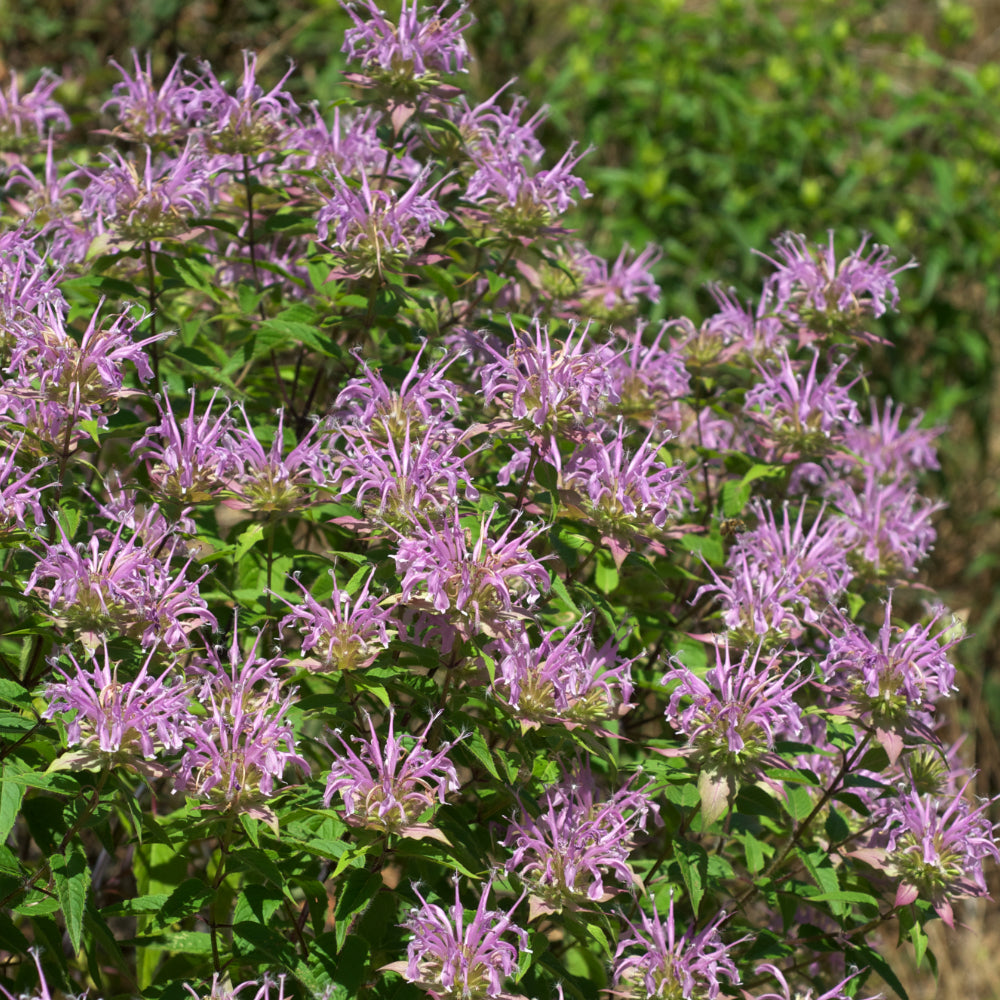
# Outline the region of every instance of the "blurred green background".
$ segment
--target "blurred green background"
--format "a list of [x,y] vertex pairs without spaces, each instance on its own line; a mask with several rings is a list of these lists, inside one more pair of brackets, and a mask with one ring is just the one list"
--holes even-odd
[[[656,272],[664,292],[657,316],[688,314],[696,321],[712,308],[703,284],[715,279],[754,299],[767,266],[752,253],[788,228],[820,242],[833,227],[839,248],[847,252],[865,231],[922,267],[902,274],[903,312],[886,326],[895,348],[874,351],[869,361],[876,390],[926,412],[925,422],[948,425],[936,490],[950,505],[938,518],[939,544],[923,575],[968,622],[974,636],[961,647],[962,689],[954,717],[955,733],[972,732],[965,751],[982,769],[980,793],[1000,793],[1000,576],[1000,200],[1000,4],[928,0],[473,0],[471,93],[483,99],[514,75],[533,106],[550,106],[543,136],[554,160],[573,139],[596,147],[579,168],[593,194],[568,220],[596,251],[613,257],[625,241],[639,249],[651,240],[666,250]],[[291,58],[299,69],[290,85],[300,97],[328,101],[339,93],[342,31],[352,23],[335,0],[220,0],[185,4],[174,0],[39,0],[29,3],[0,1],[0,82],[49,66],[67,78],[60,94],[80,123],[93,119],[118,76],[107,59],[128,60],[131,47],[155,52],[155,68],[164,74],[179,52],[235,73],[245,47],[261,52],[261,80],[278,80]],[[399,0],[382,0],[389,14],[398,12]]]

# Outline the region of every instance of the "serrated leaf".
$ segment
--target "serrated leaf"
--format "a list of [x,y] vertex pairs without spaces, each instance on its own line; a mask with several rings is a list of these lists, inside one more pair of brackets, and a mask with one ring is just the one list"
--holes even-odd
[[78,953],[80,949],[84,914],[91,877],[91,872],[82,846],[74,842],[67,846],[65,853],[55,855],[49,860],[57,895],[64,918],[67,931],[74,953]]
[[4,678],[0,678],[0,700],[21,708],[30,708],[32,701],[30,693],[25,690],[23,686],[11,680]]
[[284,901],[283,891],[279,887],[247,884],[243,887],[238,898],[234,912],[233,919],[235,923],[254,922],[269,926],[275,913],[280,909]]
[[853,963],[858,968],[870,968],[885,980],[888,984],[898,995],[901,1000],[909,1000],[909,996],[900,980],[884,957],[873,948],[866,946],[848,949],[845,957],[849,963]]
[[707,874],[708,857],[704,848],[699,845],[686,842],[677,842],[675,846],[675,858],[680,868],[682,877],[688,892],[694,914],[697,917],[700,904],[705,895],[704,880]]
[[929,940],[924,928],[919,921],[914,921],[909,931],[909,938],[914,947],[914,956],[917,968],[921,967],[928,948]]
[[181,954],[196,955],[212,955],[212,938],[208,932],[180,931],[139,935],[135,938],[122,941],[121,945],[167,950]]
[[735,779],[730,775],[725,775],[714,772],[704,768],[698,775],[698,789],[701,805],[701,811],[704,827],[708,828],[726,813],[738,790]]
[[489,774],[498,780],[502,780],[492,756],[491,752],[482,735],[478,730],[473,730],[466,739],[462,741],[461,748],[467,750],[479,761]]
[[808,898],[810,902],[838,902],[870,906],[878,908],[879,900],[872,894],[843,890],[824,892]]

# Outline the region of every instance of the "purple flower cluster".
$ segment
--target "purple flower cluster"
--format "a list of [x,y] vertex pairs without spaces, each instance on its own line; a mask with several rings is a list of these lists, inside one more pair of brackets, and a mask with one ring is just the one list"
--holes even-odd
[[568,629],[554,629],[543,634],[536,644],[524,634],[500,639],[493,690],[521,723],[522,729],[535,727],[544,722],[560,721],[568,726],[608,721],[632,707],[629,702],[633,690],[629,661],[619,660],[616,640],[610,639],[598,648],[592,637],[592,623],[580,621]]
[[332,592],[325,606],[302,586],[303,604],[289,606],[292,612],[280,620],[279,627],[283,637],[297,630],[303,636],[301,650],[303,654],[312,654],[309,658],[298,661],[298,666],[320,671],[350,671],[368,666],[389,643],[389,625],[393,612],[393,608],[383,608],[369,590],[373,575],[369,575],[356,595],[337,586],[335,575],[331,569]]
[[370,716],[367,721],[370,733],[369,739],[354,738],[361,748],[359,754],[336,732],[342,751],[334,750],[334,758],[327,780],[324,803],[328,808],[336,793],[342,798],[349,821],[372,829],[411,836],[427,835],[434,828],[421,824],[422,816],[434,807],[435,801],[443,805],[448,792],[457,791],[460,786],[454,766],[447,755],[457,741],[444,744],[432,751],[425,744],[438,715],[433,716],[419,735],[411,739],[395,734],[395,711],[390,707],[387,737],[382,741]]
[[104,528],[93,532],[88,543],[73,543],[60,524],[56,543],[39,542],[44,551],[31,573],[24,593],[37,592],[45,598],[53,619],[61,627],[75,633],[86,646],[94,647],[102,637],[125,635],[138,639],[145,648],[160,642],[169,647],[189,646],[189,633],[204,624],[218,624],[198,591],[198,582],[186,578],[191,559],[176,573],[170,566],[180,540],[159,535],[156,551],[150,549],[146,532],[159,518],[158,508],[153,506],[141,522],[130,529],[122,522],[114,532]]
[[488,884],[483,888],[474,916],[468,920],[461,902],[458,881],[456,877],[454,905],[449,909],[426,901],[418,890],[413,889],[422,905],[411,910],[403,924],[412,934],[404,975],[407,980],[418,984],[437,1000],[478,1000],[502,996],[505,981],[516,973],[520,954],[528,950],[528,933],[513,922],[511,914],[516,905],[508,913],[488,909],[488,899],[492,886]]
[[542,526],[525,533],[515,518],[495,538],[490,531],[496,512],[496,508],[479,520],[473,540],[455,512],[452,518],[439,526],[418,524],[407,537],[401,537],[394,557],[398,573],[402,576],[402,602],[422,601],[440,615],[446,615],[455,627],[503,633],[518,617],[521,609],[529,608],[549,586],[549,576],[543,564],[529,549],[530,542],[544,530]]
[[737,776],[753,772],[773,749],[777,737],[795,738],[802,733],[801,710],[794,696],[809,680],[808,675],[799,675],[798,664],[782,670],[778,656],[763,654],[760,648],[744,651],[734,664],[730,647],[723,640],[715,646],[715,664],[702,679],[681,664],[664,674],[662,683],[673,686],[665,717],[676,730],[687,737],[690,751],[702,766],[715,772]]
[[949,926],[953,926],[952,900],[963,897],[988,895],[983,869],[984,860],[1000,861],[1000,849],[997,844],[995,827],[984,815],[991,802],[981,802],[974,806],[965,797],[968,784],[947,800],[912,792],[893,802],[882,826],[879,841],[884,840],[884,860],[881,866],[899,881],[895,904],[902,907],[920,898],[931,902],[936,912]]
[[22,153],[32,151],[40,147],[52,130],[64,130],[70,128],[70,120],[64,109],[52,96],[62,82],[59,77],[45,69],[30,91],[22,93],[16,76],[12,77],[8,88],[0,90],[0,151]]
[[740,976],[729,952],[732,946],[722,942],[719,929],[726,915],[721,913],[698,932],[692,927],[678,936],[674,913],[674,899],[671,893],[670,906],[665,921],[654,908],[652,917],[640,912],[640,925],[629,924],[630,934],[626,933],[619,942],[614,958],[613,979],[615,995],[645,1000],[701,996],[714,1000],[720,995],[723,977],[731,984],[740,983]]
[[48,704],[42,715],[47,719],[74,713],[66,724],[69,747],[80,745],[108,763],[129,763],[140,757],[149,761],[162,751],[176,751],[182,746],[183,734],[182,724],[190,698],[190,686],[183,678],[179,670],[169,665],[158,677],[152,673],[155,648],[151,651],[136,677],[130,681],[118,681],[118,664],[112,664],[107,646],[103,646],[103,662],[99,662],[96,652],[90,653],[87,664],[81,665],[71,653],[65,654],[74,668],[74,673],[58,670],[63,680],[50,683],[45,692]]
[[849,334],[867,342],[878,342],[879,338],[861,328],[871,318],[877,318],[898,305],[898,290],[894,279],[899,273],[915,265],[914,260],[898,267],[888,248],[877,244],[868,249],[869,236],[865,236],[857,249],[838,262],[831,230],[827,247],[811,248],[803,235],[788,233],[774,243],[777,259],[767,257],[777,267],[768,287],[775,300],[775,310],[785,315],[790,321],[818,334]]
[[242,811],[274,821],[264,805],[290,765],[309,775],[310,765],[296,752],[294,728],[285,718],[293,702],[295,690],[285,688],[275,671],[287,662],[283,657],[258,657],[259,633],[246,654],[241,651],[235,629],[224,663],[213,646],[195,665],[197,698],[205,711],[204,716],[188,715],[184,727],[186,746],[177,774],[176,788],[237,812]]
[[819,622],[830,606],[835,607],[853,575],[848,565],[848,554],[844,526],[821,509],[807,529],[805,519],[807,507],[803,504],[794,517],[787,506],[783,509],[780,525],[772,507],[756,503],[757,526],[738,535],[727,560],[732,577],[726,582],[710,567],[714,582],[703,587],[699,594],[717,593],[724,602],[723,619],[732,638],[745,645],[783,642],[801,633],[806,625]]
[[631,888],[638,880],[627,862],[637,834],[645,829],[650,816],[656,817],[658,808],[649,798],[648,788],[635,789],[628,782],[607,799],[600,798],[595,778],[588,767],[580,767],[543,793],[538,803],[538,817],[531,816],[522,803],[522,816],[511,823],[502,844],[513,850],[506,864],[506,871],[517,873],[537,901],[536,911],[557,912],[567,905],[574,906],[586,900],[593,902],[609,899],[604,880],[609,874],[620,884]]

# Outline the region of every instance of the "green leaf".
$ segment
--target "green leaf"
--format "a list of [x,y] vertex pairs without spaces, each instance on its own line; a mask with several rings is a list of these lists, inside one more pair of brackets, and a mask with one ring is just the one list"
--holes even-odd
[[242,812],[239,817],[240,822],[254,847],[260,848],[259,837],[259,822],[256,818],[249,816]]
[[565,604],[571,610],[578,615],[581,613],[570,595],[562,578],[557,575],[553,575],[551,583],[551,589]]
[[153,926],[166,927],[188,916],[200,912],[215,895],[215,891],[201,879],[189,878],[184,881],[170,894],[157,914]]
[[155,914],[160,912],[169,897],[168,893],[155,893],[120,901],[102,908],[101,912],[109,916],[128,916],[144,914]]
[[338,942],[337,949],[339,956],[333,978],[337,986],[346,991],[346,996],[351,997],[357,996],[365,977],[369,961],[369,943],[358,935],[348,934],[343,940],[342,947]]
[[87,900],[87,894],[91,879],[91,873],[83,846],[73,841],[66,849],[64,853],[55,855],[49,860],[57,895],[65,921],[67,931],[74,953],[80,951],[84,912]]
[[22,773],[26,769],[20,762],[12,759],[4,763],[0,778],[0,845],[4,842],[12,829],[19,813],[26,789],[25,785],[9,780],[13,775]]
[[243,870],[253,872],[280,887],[285,884],[285,880],[271,852],[255,848],[246,848],[229,853],[228,870],[237,871]]
[[848,963],[852,963],[858,968],[870,968],[885,980],[888,985],[896,992],[901,1000],[910,1000],[903,985],[885,958],[872,947],[865,945],[859,947],[847,949],[845,957]]
[[121,942],[121,946],[131,946],[170,951],[188,955],[212,955],[212,941],[211,934],[207,932],[180,931],[138,935],[132,939],[127,939]]
[[747,832],[743,837],[745,856],[747,867],[750,873],[755,875],[761,872],[765,865],[765,845],[760,841],[751,833]]
[[684,549],[700,556],[711,565],[721,565],[724,560],[724,551],[721,536],[717,534],[705,535],[685,534],[681,539],[681,544]]
[[704,882],[707,875],[708,859],[707,853],[701,845],[682,841],[675,843],[674,852],[675,858],[680,868],[682,877],[688,892],[694,914],[697,917],[700,904],[705,894]]
[[909,930],[909,938],[914,947],[914,956],[917,969],[921,966],[927,951],[929,940],[925,930],[919,920],[914,920]]
[[595,584],[600,591],[606,595],[613,593],[619,586],[619,574],[610,551],[601,548],[596,554],[596,561],[594,579]]
[[811,902],[835,902],[873,907],[877,909],[879,905],[878,898],[868,893],[841,890],[837,891],[824,892],[807,898]]
[[271,924],[274,914],[279,911],[284,901],[284,895],[280,888],[273,886],[248,884],[243,886],[237,901],[233,917],[234,923],[254,922],[267,926]]
[[473,730],[466,739],[461,742],[460,746],[462,750],[467,750],[480,762],[490,775],[498,780],[502,779],[494,761],[490,750],[480,730]]
[[698,775],[698,789],[704,828],[707,829],[725,814],[734,800],[738,789],[737,782],[733,776],[718,773],[704,768]]
[[[805,850],[799,850],[795,852],[822,893],[838,894],[840,887],[836,869],[832,865],[830,857],[823,851],[811,853]],[[819,899],[819,896],[811,896],[810,899]]]
[[0,700],[21,708],[30,708],[32,703],[30,693],[26,691],[22,685],[14,681],[4,678],[0,678]]
[[335,930],[338,952],[342,951],[344,943],[351,928],[355,917],[367,907],[383,886],[381,875],[362,869],[356,869],[350,873],[339,890],[335,912]]

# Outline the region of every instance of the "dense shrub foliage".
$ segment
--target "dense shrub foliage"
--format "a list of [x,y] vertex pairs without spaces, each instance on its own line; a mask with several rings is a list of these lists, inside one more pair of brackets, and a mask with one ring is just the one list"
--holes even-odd
[[640,309],[659,298],[654,244],[602,260],[561,224],[567,210],[587,197],[577,145],[546,151],[537,136],[544,117],[508,87],[478,105],[464,96],[466,10],[407,5],[391,23],[371,3],[353,8],[343,50],[352,67],[335,107],[303,106],[284,77],[262,81],[252,52],[234,81],[185,59],[156,79],[142,54],[123,55],[89,144],[77,143],[50,73],[0,94],[6,198],[0,248],[0,539],[2,543],[0,940],[9,996],[88,991],[92,997],[501,997],[856,997],[872,969],[903,990],[869,940],[891,918],[927,963],[927,921],[953,922],[960,899],[986,895],[983,866],[1000,855],[961,749],[940,738],[938,706],[953,691],[959,628],[914,576],[936,537],[920,476],[937,465],[934,429],[868,390],[866,360],[887,345],[880,318],[899,307],[896,276],[910,267],[866,236],[850,246],[785,234],[759,255],[764,285],[751,302],[717,286],[708,318],[641,322]]

